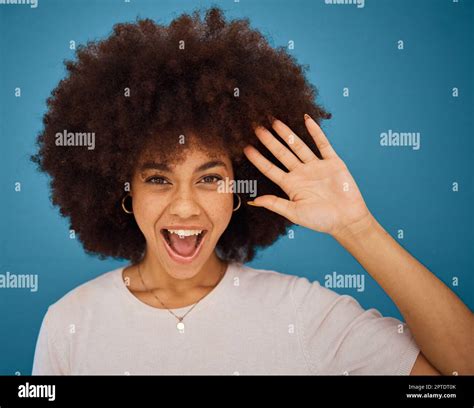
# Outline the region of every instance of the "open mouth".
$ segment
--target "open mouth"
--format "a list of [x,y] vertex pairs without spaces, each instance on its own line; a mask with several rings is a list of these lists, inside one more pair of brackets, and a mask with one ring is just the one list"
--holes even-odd
[[197,256],[202,246],[207,230],[189,229],[169,229],[165,228],[160,230],[161,234],[164,238],[165,246],[171,258],[179,262],[190,262]]

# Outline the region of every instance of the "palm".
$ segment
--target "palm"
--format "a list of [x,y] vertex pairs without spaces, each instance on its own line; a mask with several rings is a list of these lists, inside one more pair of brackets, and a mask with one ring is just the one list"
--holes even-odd
[[366,206],[354,180],[344,164],[339,158],[325,161],[314,161],[305,164],[288,174],[288,179],[284,184],[288,186],[284,190],[294,205],[294,217],[293,222],[321,232],[331,232],[339,228],[344,224],[348,225],[366,214]]
[[323,160],[318,159],[310,149],[280,121],[275,121],[273,126],[280,136],[286,140],[294,142],[289,144],[293,152],[286,148],[269,132],[263,128],[256,128],[256,134],[265,146],[288,168],[289,172],[284,172],[266,159],[254,147],[246,147],[245,153],[249,160],[269,178],[279,185],[288,196],[288,201],[274,196],[266,196],[258,197],[255,201],[255,205],[264,207],[280,214],[297,224],[319,231],[333,234],[358,221],[368,214],[368,210],[360,192],[354,180],[343,161],[337,156],[317,124],[311,119],[307,119],[307,127],[314,138],[323,156]]

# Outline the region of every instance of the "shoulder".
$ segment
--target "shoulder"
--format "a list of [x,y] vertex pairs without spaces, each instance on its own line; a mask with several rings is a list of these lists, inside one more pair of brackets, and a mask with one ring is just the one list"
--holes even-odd
[[79,313],[83,314],[88,311],[98,311],[102,305],[110,305],[116,295],[116,291],[120,282],[122,267],[111,271],[106,272],[78,286],[71,290],[54,303],[49,306],[47,314],[50,320],[60,317],[73,316]]
[[253,294],[261,299],[267,297],[271,297],[275,298],[279,301],[285,298],[291,301],[296,308],[303,311],[322,309],[330,309],[336,304],[351,308],[359,309],[360,305],[353,297],[346,295],[341,295],[336,292],[321,285],[318,280],[311,280],[306,277],[284,273],[268,269],[257,269],[241,264],[237,264],[238,272],[235,276],[240,277],[246,293]]
[[263,286],[278,287],[292,286],[294,279],[297,278],[293,275],[283,273],[269,269],[259,269],[243,264],[234,264],[236,271],[233,279],[237,278],[239,282],[259,288]]
[[257,269],[246,265],[236,264],[236,273],[234,279],[237,279],[237,284],[243,285],[247,292],[253,292],[257,293],[261,296],[267,294],[267,295],[286,296],[296,297],[297,300],[308,292],[315,292],[321,287],[318,281],[311,282],[305,277],[284,273],[270,269]]

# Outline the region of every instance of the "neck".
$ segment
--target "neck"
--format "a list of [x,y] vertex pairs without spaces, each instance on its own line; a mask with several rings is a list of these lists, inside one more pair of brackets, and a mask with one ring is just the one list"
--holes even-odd
[[188,292],[193,289],[207,287],[215,287],[226,271],[227,263],[218,258],[214,252],[204,265],[192,278],[184,279],[177,279],[173,277],[164,269],[162,264],[152,254],[152,252],[147,250],[143,259],[139,263],[140,271],[146,282],[148,282],[152,289],[160,289],[177,293],[183,293]]

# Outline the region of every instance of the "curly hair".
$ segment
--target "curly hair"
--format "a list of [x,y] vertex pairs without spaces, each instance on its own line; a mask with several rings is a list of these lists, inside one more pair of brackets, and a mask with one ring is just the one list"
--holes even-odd
[[[250,28],[249,19],[227,20],[221,9],[213,7],[203,13],[199,11],[178,16],[167,27],[148,19],[138,19],[133,23],[116,24],[110,37],[78,47],[74,61],[65,61],[67,72],[47,100],[48,109],[43,118],[44,127],[37,137],[38,152],[31,157],[40,170],[50,175],[51,198],[63,217],[69,217],[71,225],[87,253],[97,255],[102,259],[109,256],[139,262],[147,245],[134,217],[124,213],[121,207],[125,183],[130,182],[142,154],[158,154],[165,160],[177,160],[183,155],[183,145],[178,142],[178,136],[190,130],[195,134],[201,145],[222,149],[230,156],[236,180],[256,180],[259,195],[270,194],[285,197],[284,192],[259,172],[243,155],[242,148],[251,143],[274,163],[284,169],[256,138],[253,129],[255,123],[271,128],[270,116],[278,118],[290,126],[317,155],[321,156],[314,142],[304,127],[303,114],[308,113],[318,122],[332,116],[316,103],[317,90],[305,77],[306,66],[301,65],[282,47],[272,48],[260,31]],[[269,246],[292,225],[290,221],[265,209],[243,205],[234,215],[215,247],[222,260],[244,262],[252,261],[258,249]],[[93,132],[96,136],[95,148],[91,150],[70,146],[56,146],[57,132]],[[251,199],[248,195],[239,193],[243,201]]]

